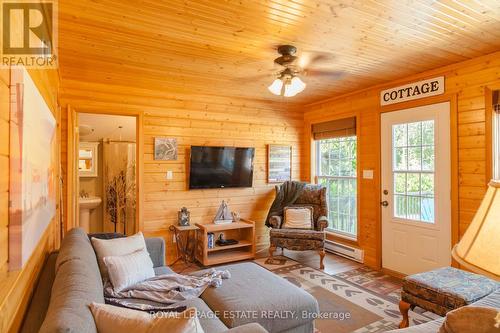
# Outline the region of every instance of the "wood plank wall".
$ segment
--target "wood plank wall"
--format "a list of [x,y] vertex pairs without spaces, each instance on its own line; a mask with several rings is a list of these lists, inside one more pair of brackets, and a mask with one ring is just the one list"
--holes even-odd
[[[359,169],[373,169],[375,176],[373,180],[361,179],[359,198],[360,202],[360,219],[359,246],[365,250],[365,263],[374,267],[380,267],[381,256],[380,249],[380,216],[378,202],[374,198],[374,194],[380,193],[380,111],[379,94],[381,90],[430,77],[444,75],[446,82],[446,98],[457,100],[458,126],[457,154],[458,158],[458,198],[458,218],[454,227],[458,234],[453,238],[458,239],[466,230],[485,193],[486,185],[491,176],[488,166],[490,157],[487,151],[485,118],[486,110],[486,89],[500,86],[500,51],[489,55],[416,75],[400,80],[308,105],[305,114],[305,160],[310,160],[310,124],[346,116],[359,115],[360,126],[359,141]],[[311,170],[306,162],[303,169],[303,179],[310,179]],[[433,98],[411,103],[412,106],[428,104],[433,102]]]
[[[28,302],[33,290],[33,286],[47,254],[58,246],[58,218],[59,210],[56,211],[56,217],[49,226],[40,241],[31,258],[22,270],[18,271],[8,272],[8,201],[9,195],[8,191],[9,185],[9,122],[10,118],[9,103],[9,86],[10,80],[9,71],[2,69],[0,73],[0,332],[16,332],[19,328]],[[59,113],[57,105],[57,96],[59,81],[58,73],[54,70],[30,70],[29,73],[58,121],[59,121]]]
[[[139,111],[143,112],[144,166],[144,184],[140,184],[144,192],[143,215],[142,223],[145,234],[163,236],[167,242],[167,262],[172,262],[175,257],[175,248],[172,243],[172,235],[167,231],[170,225],[177,223],[177,211],[185,205],[190,211],[192,223],[201,222],[210,222],[222,200],[226,200],[232,210],[241,212],[241,216],[256,221],[257,244],[260,250],[268,245],[268,231],[264,224],[264,220],[274,196],[274,186],[266,182],[267,144],[289,144],[293,146],[293,179],[299,179],[301,172],[300,167],[302,152],[303,112],[291,110],[287,103],[263,102],[216,96],[186,95],[157,90],[148,90],[108,85],[103,85],[65,80],[61,98],[63,105],[69,104],[78,112],[120,113],[125,110],[132,112]],[[190,145],[238,146],[256,148],[256,157],[254,161],[254,184],[253,188],[234,189],[187,190],[189,151]],[[178,146],[178,161],[153,161],[153,147],[154,137],[170,137],[177,138]],[[166,175],[167,170],[173,171],[173,180],[167,182]],[[67,160],[64,143],[61,160]]]

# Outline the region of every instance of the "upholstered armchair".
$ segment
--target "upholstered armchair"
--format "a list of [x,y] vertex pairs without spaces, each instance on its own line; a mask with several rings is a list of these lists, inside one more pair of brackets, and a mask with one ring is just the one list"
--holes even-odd
[[[312,250],[317,251],[320,256],[320,269],[324,269],[323,261],[325,254],[324,246],[325,244],[325,229],[328,225],[327,215],[328,209],[326,195],[326,187],[318,185],[307,184],[296,200],[289,207],[312,207],[312,211],[313,219],[311,229],[294,229],[282,228],[284,223],[282,214],[269,217],[269,224],[271,225],[269,254],[271,258],[278,247],[291,250],[298,251]],[[281,186],[276,186],[277,196]]]

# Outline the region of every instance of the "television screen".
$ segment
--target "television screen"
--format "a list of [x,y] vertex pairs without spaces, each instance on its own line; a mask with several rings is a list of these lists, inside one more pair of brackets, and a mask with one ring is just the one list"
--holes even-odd
[[253,168],[254,148],[220,147],[192,146],[191,148],[189,189],[196,189],[238,187],[251,187],[253,178]]

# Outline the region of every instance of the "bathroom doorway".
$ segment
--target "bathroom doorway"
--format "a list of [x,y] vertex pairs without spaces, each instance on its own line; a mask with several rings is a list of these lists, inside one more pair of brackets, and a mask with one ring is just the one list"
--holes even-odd
[[132,116],[103,114],[76,112],[77,136],[77,161],[75,161],[75,170],[78,174],[76,178],[77,183],[75,189],[78,189],[77,220],[79,226],[89,233],[112,232],[122,233],[128,235],[135,233],[138,229],[138,180],[139,176],[137,159],[138,153],[138,117]]

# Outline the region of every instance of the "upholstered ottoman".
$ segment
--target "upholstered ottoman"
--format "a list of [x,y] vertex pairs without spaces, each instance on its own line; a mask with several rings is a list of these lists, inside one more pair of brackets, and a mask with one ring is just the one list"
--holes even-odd
[[292,333],[314,333],[314,320],[319,312],[318,303],[314,297],[304,290],[297,287],[286,280],[254,263],[240,263],[216,267],[219,271],[226,269],[231,272],[231,278],[223,281],[222,286],[218,288],[207,288],[201,296],[204,302],[216,313],[219,318],[227,327],[231,328],[253,322],[259,323],[271,333],[283,332]]
[[451,267],[445,267],[431,271],[412,275],[404,277],[401,295],[401,300],[399,306],[403,319],[400,324],[400,328],[409,327],[408,311],[416,306],[437,314],[443,316],[448,312],[455,309],[475,302],[488,295],[498,289],[500,285],[499,283],[483,276]]

